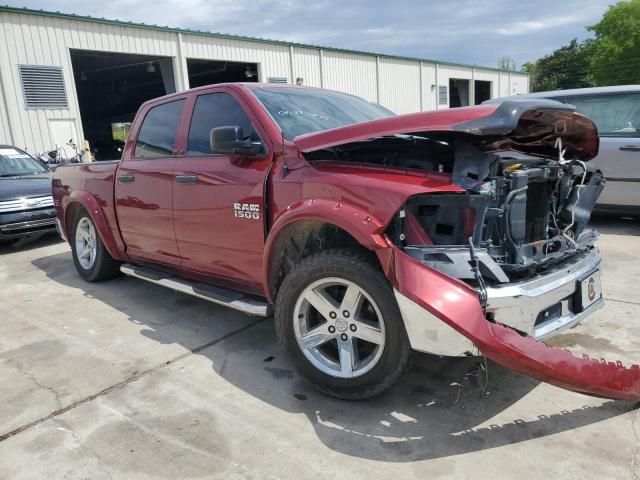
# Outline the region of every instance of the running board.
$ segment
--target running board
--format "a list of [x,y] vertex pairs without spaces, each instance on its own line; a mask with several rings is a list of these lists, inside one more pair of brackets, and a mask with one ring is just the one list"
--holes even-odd
[[163,272],[144,267],[136,266],[129,264],[122,264],[119,269],[123,274],[140,279],[183,293],[214,303],[221,305],[252,315],[264,317],[270,316],[272,312],[269,304],[248,297],[241,293],[207,284],[194,282]]

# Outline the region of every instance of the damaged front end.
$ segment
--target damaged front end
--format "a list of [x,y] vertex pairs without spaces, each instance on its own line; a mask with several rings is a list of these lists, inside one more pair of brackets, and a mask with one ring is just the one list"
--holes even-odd
[[430,267],[468,283],[479,290],[487,319],[509,325],[520,332],[541,339],[570,327],[602,305],[599,270],[600,258],[595,243],[597,232],[586,228],[592,209],[605,183],[600,171],[591,171],[585,161],[563,162],[556,160],[531,157],[515,157],[484,153],[467,144],[456,145],[452,177],[454,182],[467,190],[463,193],[420,195],[410,197],[399,213],[388,231],[389,238],[406,254]]
[[601,173],[592,169],[584,160],[564,160],[561,140],[557,140],[558,154],[556,158],[515,155],[511,152],[487,152],[470,143],[453,141],[452,182],[466,190],[460,193],[418,195],[410,197],[397,215],[387,232],[395,246],[393,275],[397,298],[413,346],[418,350],[445,355],[469,355],[478,352],[505,366],[543,381],[582,393],[610,398],[635,400],[640,398],[640,367],[625,368],[621,363],[575,357],[568,351],[551,347],[539,341],[575,325],[603,305],[600,277],[600,256],[595,244],[597,232],[586,228],[593,208],[606,182]]
[[[516,159],[496,156],[475,164],[484,169],[476,178],[477,170],[469,168],[463,174],[454,167],[453,178],[468,189],[465,193],[410,196],[386,233],[394,244],[390,272],[396,295],[412,345],[417,350],[443,355],[472,355],[480,353],[505,366],[543,381],[578,392],[615,399],[640,399],[640,367],[625,368],[622,364],[576,357],[567,351],[551,347],[538,341],[575,325],[603,305],[600,283],[600,255],[595,245],[596,233],[585,228],[591,211],[604,184],[601,172],[591,171],[584,162],[561,162],[549,159]],[[469,178],[483,180],[468,185]]]
[[[301,148],[310,160],[329,158],[344,162],[369,163],[396,168],[419,168],[451,176],[451,183],[460,190],[411,195],[388,225],[386,233],[391,247],[378,253],[386,273],[393,287],[413,349],[440,355],[484,355],[509,368],[563,388],[606,398],[640,400],[640,366],[625,367],[621,363],[574,356],[568,351],[548,346],[539,340],[571,327],[603,305],[600,283],[600,256],[595,244],[598,233],[587,228],[591,212],[606,180],[586,163],[599,152],[596,125],[566,105],[546,101],[505,103],[491,110],[479,110],[476,119],[469,108],[450,113],[418,114],[401,119],[370,122],[367,128],[356,126],[301,139]],[[443,121],[464,117],[459,123]]]

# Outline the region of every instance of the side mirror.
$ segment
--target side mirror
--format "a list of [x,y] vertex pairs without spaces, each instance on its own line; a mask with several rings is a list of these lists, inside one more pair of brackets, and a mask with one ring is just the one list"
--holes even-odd
[[243,128],[239,126],[220,126],[212,129],[210,133],[210,146],[212,151],[217,154],[238,155],[254,156],[263,152],[263,146],[261,142],[252,142],[250,138],[244,136]]

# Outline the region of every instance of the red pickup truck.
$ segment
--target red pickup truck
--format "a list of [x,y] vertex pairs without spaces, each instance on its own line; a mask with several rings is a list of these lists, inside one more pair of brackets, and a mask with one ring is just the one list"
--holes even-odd
[[221,84],[183,92],[145,102],[134,119],[121,161],[62,166],[54,174],[53,189],[60,234],[69,239],[77,271],[88,281],[106,280],[122,273],[254,315],[274,315],[278,337],[296,369],[318,389],[336,397],[352,399],[372,397],[392,385],[407,367],[411,349],[440,355],[483,355],[527,375],[576,391],[611,398],[640,399],[640,368],[576,357],[566,351],[549,347],[539,340],[576,324],[602,305],[596,233],[585,227],[605,180],[586,163],[598,153],[598,135],[594,124],[567,105],[540,99],[396,116],[382,107],[353,96],[321,89],[260,84]]

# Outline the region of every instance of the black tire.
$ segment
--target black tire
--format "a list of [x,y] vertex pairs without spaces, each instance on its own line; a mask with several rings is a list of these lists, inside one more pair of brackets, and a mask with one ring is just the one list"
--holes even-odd
[[[380,394],[392,386],[408,366],[411,349],[400,312],[391,286],[380,270],[374,267],[366,252],[347,250],[328,250],[305,258],[286,276],[278,292],[275,307],[275,319],[278,338],[294,367],[300,375],[310,381],[314,388],[326,394],[340,399],[357,400],[370,398]],[[355,283],[374,300],[382,315],[385,327],[385,342],[382,354],[373,368],[360,376],[349,378],[341,378],[327,374],[312,364],[305,355],[296,338],[294,323],[294,314],[296,302],[305,289],[314,282],[329,277],[337,277]]]
[[[97,282],[111,279],[116,277],[120,274],[119,263],[112,258],[104,246],[102,241],[93,221],[88,213],[83,209],[79,209],[76,214],[72,222],[72,227],[69,233],[69,241],[71,246],[74,263],[77,271],[84,280],[91,282]],[[93,228],[95,232],[96,255],[93,264],[88,268],[83,267],[78,257],[78,253],[76,249],[76,233],[79,223],[86,218]]]

